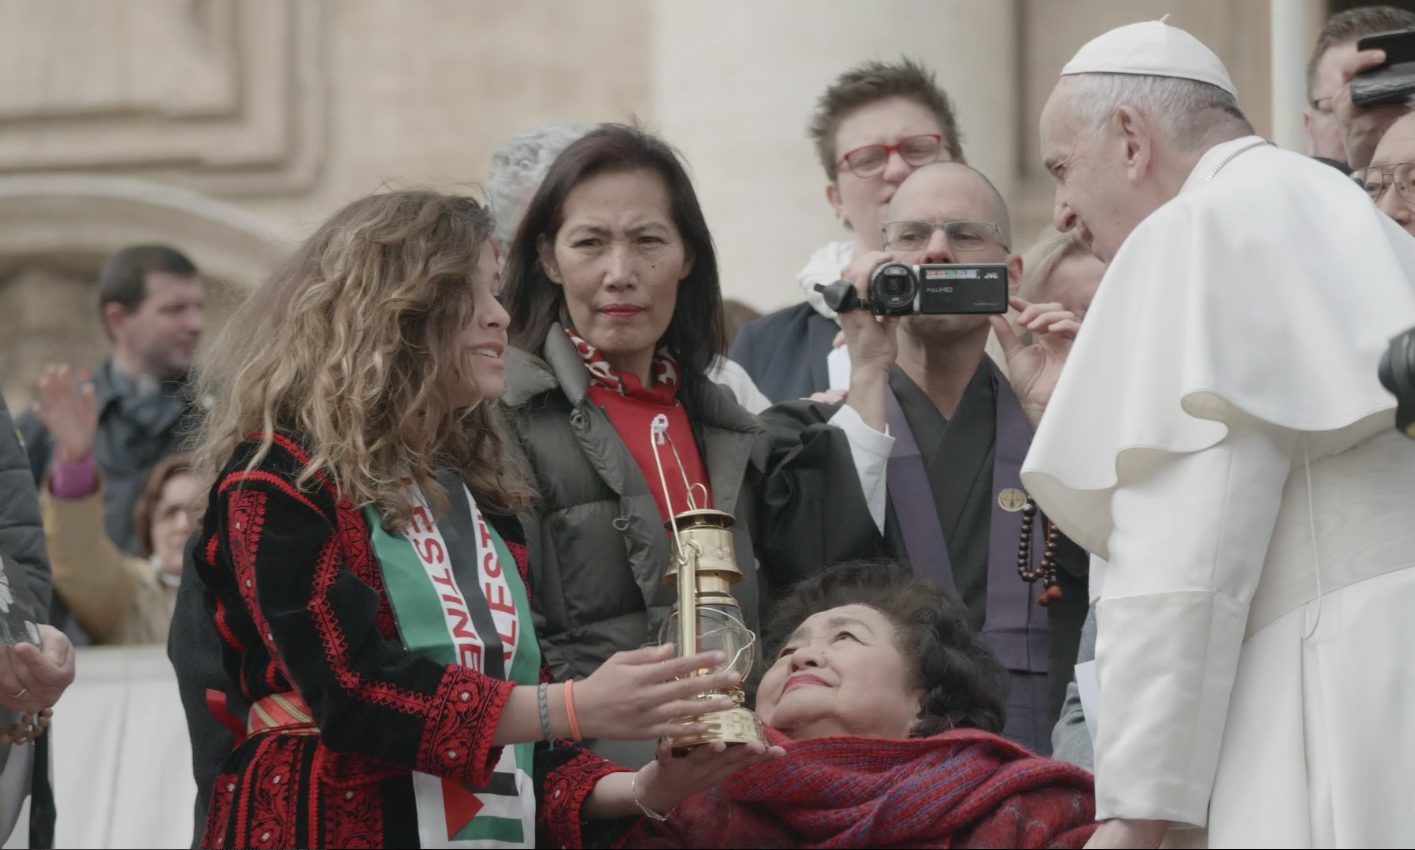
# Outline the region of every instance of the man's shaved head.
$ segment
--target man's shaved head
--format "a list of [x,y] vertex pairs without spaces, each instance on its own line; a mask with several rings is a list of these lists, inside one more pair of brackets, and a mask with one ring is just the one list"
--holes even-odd
[[960,217],[991,221],[998,226],[1006,246],[1012,246],[1012,235],[1009,213],[1004,199],[992,182],[981,172],[966,164],[954,161],[943,161],[921,166],[904,180],[891,200],[885,220],[916,217],[913,213],[896,214],[903,208],[915,209],[922,194],[952,194],[957,190],[967,193],[969,189],[981,189],[990,202],[991,210],[978,210],[970,215]]

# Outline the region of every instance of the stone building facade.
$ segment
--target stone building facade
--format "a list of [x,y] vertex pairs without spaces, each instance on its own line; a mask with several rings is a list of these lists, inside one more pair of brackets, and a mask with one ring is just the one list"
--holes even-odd
[[[574,121],[637,121],[664,134],[687,157],[717,241],[728,296],[768,311],[798,300],[794,275],[812,249],[839,235],[804,128],[816,96],[839,71],[865,58],[917,57],[933,68],[956,102],[969,161],[993,178],[1012,203],[1017,232],[1027,238],[1050,219],[1050,186],[1037,161],[1037,117],[1062,63],[1086,40],[1113,26],[1165,15],[1209,44],[1230,64],[1243,104],[1261,133],[1268,129],[1268,0],[609,0],[584,3],[531,0],[0,0],[0,388],[13,409],[29,402],[34,378],[48,362],[92,363],[107,351],[92,296],[95,273],[105,254],[136,241],[166,241],[188,252],[211,280],[213,332],[228,308],[276,265],[291,246],[343,202],[384,187],[414,185],[474,191],[494,149],[525,126]],[[1306,1],[1316,26],[1326,8],[1318,0]]]

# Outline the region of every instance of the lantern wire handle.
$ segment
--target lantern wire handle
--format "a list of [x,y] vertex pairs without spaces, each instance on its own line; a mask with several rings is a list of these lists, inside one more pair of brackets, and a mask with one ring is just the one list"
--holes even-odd
[[[665,475],[661,458],[658,447],[667,439],[667,433],[668,424],[666,415],[659,414],[651,421],[651,443],[655,456],[656,465],[666,504],[675,542],[679,542],[677,549],[677,559],[680,565],[686,563],[687,556],[682,547],[676,522],[676,516],[671,503],[671,496],[667,488]],[[691,490],[689,496],[691,505]],[[676,459],[676,449],[674,453]]]

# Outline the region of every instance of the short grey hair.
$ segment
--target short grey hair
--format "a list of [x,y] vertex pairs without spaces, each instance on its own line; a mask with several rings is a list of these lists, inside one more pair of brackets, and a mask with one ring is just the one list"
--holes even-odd
[[1187,152],[1195,150],[1221,129],[1238,128],[1251,135],[1254,131],[1233,95],[1215,85],[1188,79],[1162,76],[1111,73],[1084,73],[1063,78],[1071,108],[1099,134],[1103,133],[1118,109],[1128,106],[1146,117],[1176,149]]
[[486,189],[488,203],[495,220],[494,235],[504,250],[509,249],[520,221],[521,207],[534,193],[559,155],[572,144],[594,129],[594,124],[571,124],[533,127],[519,132],[510,138],[492,157]]

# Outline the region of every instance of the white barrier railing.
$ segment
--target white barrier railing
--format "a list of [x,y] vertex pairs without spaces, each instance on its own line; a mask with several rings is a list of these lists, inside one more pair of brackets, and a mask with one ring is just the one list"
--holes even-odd
[[61,848],[115,848],[130,847],[181,848],[190,847],[195,793],[188,730],[173,671],[163,646],[81,648],[76,657],[76,679],[55,708],[52,745],[54,785],[58,814],[54,846]]

